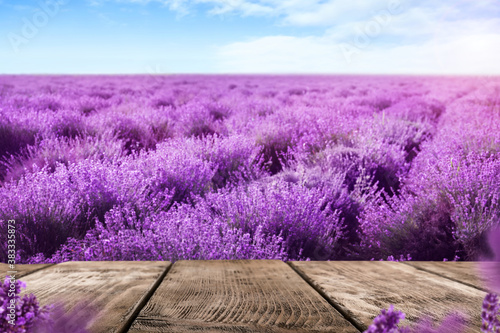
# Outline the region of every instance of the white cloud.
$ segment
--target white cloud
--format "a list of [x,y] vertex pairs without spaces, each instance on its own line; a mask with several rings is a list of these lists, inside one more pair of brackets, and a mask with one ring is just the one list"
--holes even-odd
[[219,69],[223,72],[262,73],[271,72],[283,73],[316,72],[324,71],[325,67],[329,67],[333,60],[341,61],[336,46],[326,42],[327,38],[308,37],[302,38],[290,36],[270,36],[246,42],[239,42],[227,45],[219,49],[218,55],[220,60],[219,65]]
[[418,44],[399,45],[381,48],[376,46],[363,49],[356,49],[349,62],[336,42],[328,37],[310,37],[270,36],[246,42],[231,43],[220,48],[218,54],[219,59],[218,68],[221,72],[236,73],[345,73],[426,74],[500,74],[500,64],[497,60],[497,56],[500,52],[500,34],[488,34],[476,35],[473,34],[449,40],[443,43],[433,40]]

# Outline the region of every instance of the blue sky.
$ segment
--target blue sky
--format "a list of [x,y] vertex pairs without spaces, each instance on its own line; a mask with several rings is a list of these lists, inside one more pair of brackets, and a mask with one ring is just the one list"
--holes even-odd
[[409,0],[112,0],[56,0],[24,1],[0,0],[0,73],[289,73],[415,74],[500,74],[500,0],[413,1]]

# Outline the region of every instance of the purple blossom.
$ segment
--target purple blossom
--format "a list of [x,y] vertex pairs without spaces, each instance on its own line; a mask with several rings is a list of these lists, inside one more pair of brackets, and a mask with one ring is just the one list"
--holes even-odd
[[404,312],[394,310],[393,304],[387,309],[382,309],[381,314],[376,317],[373,322],[370,326],[364,333],[396,333],[405,332],[405,330],[400,330],[398,327],[399,322],[405,318]]
[[497,295],[489,292],[486,296],[483,302],[481,315],[482,321],[481,331],[487,333],[496,333],[500,331],[500,305],[499,300]]
[[40,325],[47,321],[49,317],[49,307],[40,307],[39,302],[33,294],[25,295],[21,297],[20,294],[22,288],[26,288],[26,284],[16,279],[13,284],[10,276],[7,275],[0,289],[0,331],[7,333],[20,333],[31,332],[36,325]]

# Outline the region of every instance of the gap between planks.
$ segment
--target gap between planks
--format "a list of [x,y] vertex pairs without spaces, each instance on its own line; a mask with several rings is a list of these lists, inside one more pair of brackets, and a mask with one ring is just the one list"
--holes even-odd
[[147,293],[146,293],[138,303],[128,319],[121,327],[117,329],[116,333],[124,333],[128,332],[133,323],[143,308],[149,301],[168,273],[171,269],[175,263],[171,263],[165,270],[158,278]]
[[351,316],[348,312],[346,308],[340,304],[334,302],[333,298],[329,297],[319,286],[315,285],[309,277],[297,267],[293,265],[291,261],[286,261],[287,265],[294,271],[319,294],[348,321],[360,332],[364,332],[367,328],[365,324],[353,315]]

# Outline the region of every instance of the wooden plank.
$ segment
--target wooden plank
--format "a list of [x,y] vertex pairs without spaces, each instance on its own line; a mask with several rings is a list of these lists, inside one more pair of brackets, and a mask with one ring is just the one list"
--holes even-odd
[[[483,263],[475,262],[414,262],[410,261],[404,263],[419,269],[439,275],[455,281],[457,281],[476,288],[484,290],[487,290],[487,284],[495,279],[500,280],[500,262],[481,262]],[[482,267],[487,267],[489,271],[494,271],[499,272],[495,275],[490,275],[486,276],[482,271]]]
[[396,309],[405,312],[406,318],[401,325],[412,324],[424,316],[429,316],[439,323],[445,316],[454,311],[459,310],[468,317],[467,322],[471,332],[479,332],[481,323],[481,305],[486,293],[475,288],[423,271],[402,263],[392,262],[314,262],[290,262],[291,266],[295,268],[300,274],[323,293],[355,322],[360,323],[364,330],[379,313],[381,308],[388,308],[392,303]]
[[27,276],[24,280],[27,285],[26,292],[35,294],[42,305],[58,302],[63,302],[68,312],[80,301],[85,300],[90,300],[90,306],[98,311],[98,318],[90,328],[90,332],[121,332],[129,325],[150,296],[155,287],[160,283],[170,265],[170,262],[140,262],[67,262],[58,264]]
[[179,261],[175,263],[167,276],[134,322],[129,332],[191,332],[196,331],[209,332],[359,332],[347,321],[323,298],[285,263],[275,260],[240,260],[230,261],[221,261]]
[[[39,270],[44,269],[52,265],[53,264],[24,264],[22,265],[15,265],[14,271],[16,271],[15,275],[16,279],[19,279],[27,275],[35,272]],[[4,280],[6,275],[13,274],[7,272],[11,271],[8,264],[0,263],[0,277],[2,282]]]

